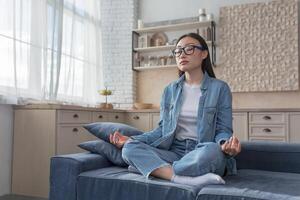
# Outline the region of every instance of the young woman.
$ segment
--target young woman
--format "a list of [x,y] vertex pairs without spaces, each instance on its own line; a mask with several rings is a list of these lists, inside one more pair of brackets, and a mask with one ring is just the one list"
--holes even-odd
[[131,138],[124,136],[117,132],[110,135],[110,142],[120,148],[122,148],[122,156],[125,162],[129,165],[129,169],[134,169],[147,177],[150,175],[178,183],[197,186],[201,187],[206,184],[224,184],[225,182],[221,177],[226,172],[235,173],[235,161],[232,157],[236,155],[241,151],[241,147],[240,143],[236,137],[232,136],[232,98],[230,90],[226,83],[215,78],[210,59],[208,47],[204,39],[196,33],[190,33],[180,37],[176,43],[176,47],[173,51],[179,71],[179,79],[173,82],[166,87],[162,96],[160,111],[160,118],[159,127],[152,131]]

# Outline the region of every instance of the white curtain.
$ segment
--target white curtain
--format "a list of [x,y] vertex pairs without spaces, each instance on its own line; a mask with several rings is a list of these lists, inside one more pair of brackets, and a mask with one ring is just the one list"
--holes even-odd
[[0,95],[4,96],[11,97],[48,101],[73,103],[83,105],[96,105],[98,97],[97,90],[102,87],[101,52],[100,9],[100,0],[0,0]]

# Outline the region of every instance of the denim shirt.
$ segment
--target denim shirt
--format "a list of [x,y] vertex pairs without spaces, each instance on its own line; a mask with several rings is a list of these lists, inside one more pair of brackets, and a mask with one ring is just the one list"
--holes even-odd
[[[223,140],[228,140],[232,135],[232,95],[229,86],[223,81],[211,77],[206,73],[205,73],[200,87],[202,95],[199,100],[199,103],[197,115],[197,127],[198,143],[209,142],[214,142],[219,143]],[[132,138],[140,141],[155,147],[168,150],[170,147],[173,141],[182,103],[182,90],[185,77],[184,75],[177,80],[169,84],[165,89],[162,96],[160,108],[160,117],[159,126],[155,129],[142,135],[132,136]],[[229,172],[230,170],[232,174],[235,167],[235,163],[231,162]]]

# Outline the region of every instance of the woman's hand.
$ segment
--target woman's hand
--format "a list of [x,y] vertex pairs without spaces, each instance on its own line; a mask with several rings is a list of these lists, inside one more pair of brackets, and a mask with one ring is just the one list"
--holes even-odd
[[237,154],[241,152],[241,145],[238,139],[236,138],[238,137],[232,136],[230,139],[223,144],[221,146],[222,151],[227,154],[231,156],[236,156]]
[[129,137],[123,135],[117,131],[111,134],[110,135],[109,137],[110,143],[114,145],[119,148],[122,148],[125,143],[129,138]]

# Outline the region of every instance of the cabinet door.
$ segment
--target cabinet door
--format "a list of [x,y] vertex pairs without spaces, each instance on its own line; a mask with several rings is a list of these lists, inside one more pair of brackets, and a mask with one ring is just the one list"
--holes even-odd
[[85,151],[77,146],[77,145],[85,141],[94,140],[98,139],[95,137],[82,127],[83,126],[77,125],[72,126],[68,125],[61,125],[58,127],[57,138],[57,145],[56,154],[60,155],[61,154],[66,154],[82,152]]
[[289,133],[290,131],[289,138],[289,142],[300,142],[300,112],[293,112],[289,113]]
[[248,119],[247,112],[235,112],[237,113],[233,113],[233,134],[241,141],[247,141],[248,139]]
[[14,117],[13,153],[12,174],[12,193],[16,194],[29,196],[48,197],[49,189],[50,156],[51,157],[55,155],[55,134],[56,110],[14,110]]
[[151,116],[151,120],[152,118],[151,123],[151,130],[152,130],[158,127],[159,119],[160,121],[160,113],[152,113]]
[[112,112],[113,113],[108,113],[108,121],[111,122],[124,123],[124,117],[125,119],[124,113]]
[[130,125],[140,130],[145,131],[149,131],[150,129],[150,114],[148,113],[128,113],[126,122]]

